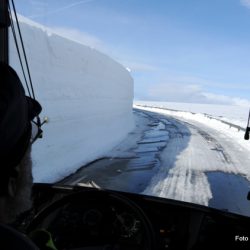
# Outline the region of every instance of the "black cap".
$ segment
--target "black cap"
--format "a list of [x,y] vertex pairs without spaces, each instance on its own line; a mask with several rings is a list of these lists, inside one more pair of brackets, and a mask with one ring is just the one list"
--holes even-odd
[[37,116],[38,116],[42,109],[40,104],[35,100],[29,97],[25,96],[25,92],[21,82],[16,72],[10,66],[6,64],[1,62],[0,65],[0,135],[0,151],[1,167],[0,172],[3,167],[5,171],[9,172],[11,167],[18,165],[22,159],[28,147],[30,142],[31,130],[31,121]]

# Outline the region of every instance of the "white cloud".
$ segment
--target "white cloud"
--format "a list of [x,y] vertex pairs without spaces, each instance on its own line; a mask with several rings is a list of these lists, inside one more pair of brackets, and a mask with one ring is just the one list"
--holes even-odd
[[43,1],[35,0],[31,0],[30,2],[32,6],[33,8],[33,6],[37,6],[43,8],[47,7],[49,5]]
[[207,100],[213,103],[223,104],[227,104],[239,106],[249,107],[250,105],[250,100],[245,99],[236,97],[232,97],[223,95],[219,95],[211,93],[203,93]]
[[85,32],[80,31],[76,29],[69,28],[63,27],[52,27],[54,28],[50,28],[52,32],[61,36],[69,39],[74,41],[88,46],[102,51],[105,50],[105,47],[102,41],[98,38]]
[[[80,1],[66,5],[67,6],[60,7],[54,10],[49,11],[45,12],[44,12],[43,8],[41,8],[42,12],[41,10],[42,13],[29,16],[29,18],[34,18],[32,19],[39,17],[45,17],[43,16],[53,15],[57,13],[63,12],[68,9],[72,8],[78,5],[84,4],[95,1],[96,0],[82,0]],[[33,2],[35,1],[32,2],[36,5],[38,5],[39,1],[37,1]],[[42,6],[44,5],[39,5]]]
[[148,95],[149,99],[160,101],[181,102],[196,102],[201,103],[199,102],[204,102],[204,96],[203,96],[201,91],[201,87],[197,85],[184,85],[173,83],[166,83],[164,84],[160,84],[150,87],[148,91]]
[[202,87],[201,85],[189,84],[169,83],[164,84],[160,84],[152,86],[148,89],[148,93],[146,99],[154,101],[161,101],[178,102],[195,103],[218,104],[223,104],[227,105],[227,104],[239,106],[250,107],[250,100],[245,99],[236,97],[231,97],[229,96],[216,94],[203,91]]
[[137,72],[135,71],[145,72],[152,71],[156,71],[157,69],[156,67],[152,65],[139,62],[122,62],[123,65],[125,65],[130,68],[133,73],[133,71]]
[[82,31],[76,29],[65,27],[47,27],[31,20],[23,16],[18,14],[18,18],[20,22],[26,23],[32,26],[42,30],[51,36],[51,35],[55,34],[71,40],[101,51],[105,51],[107,50],[102,41],[97,37]]
[[248,8],[250,8],[250,0],[240,0],[240,3],[244,6]]

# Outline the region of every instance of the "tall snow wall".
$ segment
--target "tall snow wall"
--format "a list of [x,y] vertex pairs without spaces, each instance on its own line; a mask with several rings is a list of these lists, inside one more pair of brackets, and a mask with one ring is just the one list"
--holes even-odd
[[[121,142],[134,127],[132,111],[133,93],[133,80],[127,70],[121,65],[109,57],[91,48],[62,37],[35,23],[20,16],[21,28],[37,100],[41,103],[43,110],[41,117],[48,116],[50,122],[44,125],[44,132],[43,139],[37,141],[33,146],[32,152],[33,164],[33,174],[35,182],[55,182],[74,172],[80,167],[89,162],[103,156],[116,145]],[[23,81],[20,65],[14,45],[12,35],[10,35],[10,63],[17,71]]]

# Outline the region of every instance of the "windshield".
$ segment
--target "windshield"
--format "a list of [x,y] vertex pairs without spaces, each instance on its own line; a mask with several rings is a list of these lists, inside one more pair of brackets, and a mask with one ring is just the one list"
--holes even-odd
[[[104,0],[60,1],[38,0],[20,0],[15,2],[36,96],[43,108],[42,117],[46,117],[47,122],[43,127],[43,138],[33,144],[32,153],[34,182],[40,182],[98,186],[102,188],[132,192],[190,202],[250,216],[250,206],[246,196],[250,190],[250,144],[244,138],[250,104],[249,92],[250,88],[250,35],[249,31],[250,19],[250,0],[194,1]],[[10,31],[10,63],[17,71],[20,77],[24,81],[17,51]]]

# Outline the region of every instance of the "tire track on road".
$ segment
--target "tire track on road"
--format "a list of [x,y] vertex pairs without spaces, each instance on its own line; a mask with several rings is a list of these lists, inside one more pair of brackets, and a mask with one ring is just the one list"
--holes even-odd
[[[247,194],[250,189],[250,183],[243,177],[247,177],[244,164],[249,164],[249,160],[246,152],[235,142],[231,142],[226,135],[202,124],[184,121],[165,115],[157,114],[161,121],[165,119],[169,126],[171,133],[170,139],[167,146],[161,154],[161,167],[158,173],[152,180],[150,185],[144,191],[145,194],[153,195],[185,201],[213,207],[245,215],[250,215],[250,207],[246,198]],[[183,149],[182,145],[189,136],[187,147]],[[185,126],[188,131],[183,130]]]

